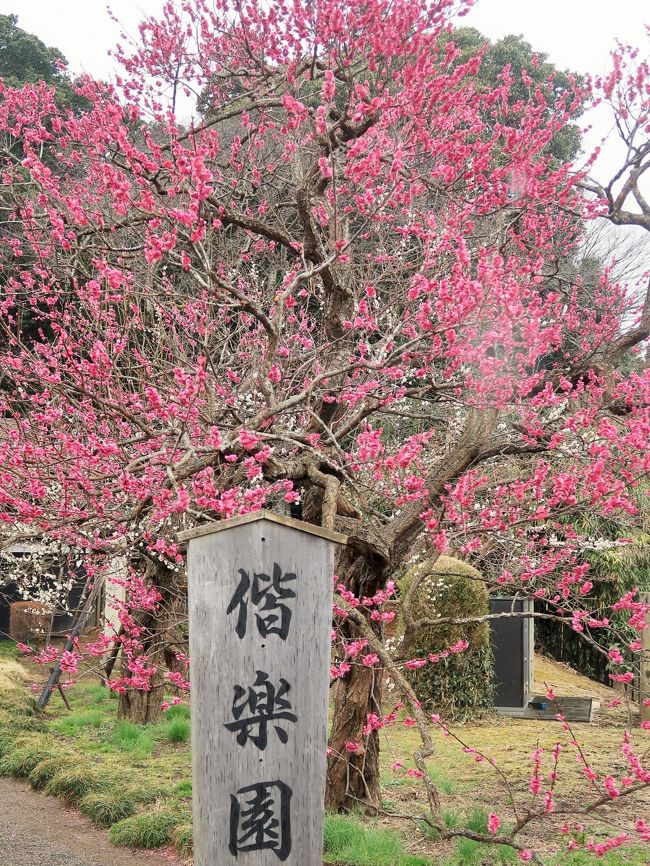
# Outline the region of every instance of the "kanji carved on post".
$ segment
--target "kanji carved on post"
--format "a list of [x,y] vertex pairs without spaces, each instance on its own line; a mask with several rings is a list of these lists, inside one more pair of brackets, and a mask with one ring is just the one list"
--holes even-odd
[[281,567],[274,562],[272,574],[254,573],[252,583],[248,571],[239,568],[240,579],[227,610],[227,615],[237,611],[236,632],[240,638],[245,636],[248,625],[248,607],[249,603],[256,608],[255,621],[258,632],[263,637],[273,634],[278,636],[284,641],[288,637],[292,614],[291,607],[281,601],[295,598],[295,591],[284,585],[296,580],[296,575],[291,573],[283,574]]
[[249,740],[261,751],[265,751],[268,741],[268,730],[270,726],[274,729],[280,741],[287,744],[289,736],[287,723],[295,723],[297,718],[287,697],[290,691],[290,685],[283,677],[276,688],[269,680],[268,675],[258,669],[254,685],[247,688],[238,685],[234,686],[234,696],[232,706],[232,714],[235,720],[225,725],[227,729],[237,734],[237,744],[244,746]]
[[269,850],[273,851],[281,862],[286,860],[292,850],[291,827],[291,815],[290,811],[292,791],[286,784],[280,781],[256,783],[239,789],[236,794],[231,796],[230,831],[229,851],[236,857],[239,853]]

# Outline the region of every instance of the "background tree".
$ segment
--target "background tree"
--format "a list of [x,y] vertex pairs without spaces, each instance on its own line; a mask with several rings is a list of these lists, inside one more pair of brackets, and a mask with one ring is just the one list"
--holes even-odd
[[85,102],[75,91],[70,77],[67,71],[67,62],[63,54],[56,48],[48,47],[36,36],[25,31],[18,26],[18,16],[14,14],[0,16],[0,76],[7,86],[19,88],[26,84],[34,85],[42,82],[56,88],[58,104],[78,110],[85,106]]
[[[452,41],[461,51],[457,62],[461,63],[482,53],[482,61],[476,75],[478,87],[488,89],[496,88],[505,75],[511,75],[512,81],[508,98],[512,106],[521,101],[526,102],[536,90],[540,90],[551,103],[563,94],[573,92],[576,83],[583,84],[582,77],[568,71],[559,70],[550,63],[545,53],[535,51],[531,45],[520,36],[510,34],[494,42],[487,39],[477,29],[460,27],[445,35],[444,40]],[[580,146],[580,132],[575,123],[568,122],[556,134],[549,144],[549,150],[558,161],[570,162],[577,156]],[[580,108],[578,104],[573,115],[574,120],[580,114]]]
[[427,560],[408,569],[398,582],[399,593],[407,595],[411,583],[424,569],[425,575],[411,605],[411,621],[445,619],[456,620],[469,619],[467,624],[448,623],[403,630],[398,627],[397,634],[390,642],[395,645],[394,657],[404,660],[414,657],[426,658],[432,663],[408,673],[408,678],[425,709],[437,713],[450,721],[465,721],[473,719],[494,707],[494,688],[489,626],[485,618],[488,613],[488,596],[486,582],[478,571],[466,562],[441,554],[430,569]]
[[[55,100],[58,108],[79,113],[89,106],[89,102],[75,89],[74,82],[67,69],[67,61],[58,49],[46,46],[38,37],[20,29],[17,15],[0,15],[0,76],[6,87],[19,89],[27,86],[46,87],[54,88]],[[12,185],[4,185],[0,198],[0,235],[5,245],[12,251],[13,261],[7,255],[0,278],[0,297],[8,273],[19,272],[33,266],[35,262],[29,258],[30,254],[29,245],[24,245],[22,220],[16,212]],[[14,162],[16,169],[24,156],[20,126],[9,122],[2,131],[3,151]],[[26,339],[39,339],[38,328],[35,324],[34,312],[28,304],[14,311],[22,320],[21,332]],[[74,171],[71,167],[64,168],[58,161],[46,138],[42,144],[42,161],[51,172]],[[21,184],[31,184],[29,172],[23,171],[21,175]],[[40,121],[49,128],[49,119],[44,116]],[[49,333],[45,325],[45,337]]]

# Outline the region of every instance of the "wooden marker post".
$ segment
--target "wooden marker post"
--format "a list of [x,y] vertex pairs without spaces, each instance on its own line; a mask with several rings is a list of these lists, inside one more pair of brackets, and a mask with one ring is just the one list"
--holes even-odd
[[[650,617],[647,626],[641,633],[641,638],[643,649],[640,664],[639,701],[641,721],[650,721],[650,705],[644,705],[644,699],[650,699]],[[640,594],[640,601],[650,605],[650,592],[645,592]]]
[[188,566],[193,775],[194,848],[196,866],[321,866],[322,856],[332,601],[335,544],[345,542],[345,536],[263,510],[179,534],[180,540],[189,540]]

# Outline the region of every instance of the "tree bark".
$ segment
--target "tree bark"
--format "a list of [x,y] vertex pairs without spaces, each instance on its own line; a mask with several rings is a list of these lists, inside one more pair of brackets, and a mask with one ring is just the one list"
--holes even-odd
[[[161,708],[168,685],[164,678],[164,671],[168,670],[166,659],[170,637],[176,633],[177,600],[178,596],[175,573],[160,562],[150,561],[147,565],[146,577],[162,595],[157,610],[132,614],[139,625],[144,627],[141,653],[147,655],[147,666],[156,666],[156,671],[151,679],[149,690],[128,688],[119,696],[118,716],[138,724],[149,724],[160,720],[162,716]],[[126,678],[130,676],[128,655],[122,652],[122,676]]]
[[[334,811],[345,811],[363,803],[375,808],[380,802],[379,770],[379,738],[375,730],[365,739],[363,731],[369,713],[381,714],[381,683],[377,674],[359,664],[352,664],[352,670],[337,683],[335,690],[334,713],[328,762],[327,808]],[[420,501],[404,508],[383,533],[367,524],[349,538],[348,548],[341,552],[337,564],[342,583],[358,597],[371,596],[385,587],[386,581],[408,556],[424,527],[419,515],[424,508]],[[434,464],[427,479],[430,506],[440,508],[440,498],[448,483],[459,477],[478,459],[495,426],[497,415],[496,410],[483,411],[469,410],[463,430],[455,447]],[[357,639],[362,635],[358,627],[348,619],[343,625],[343,636],[348,639]],[[306,496],[306,519],[317,523],[322,515]],[[363,749],[359,752],[347,752],[345,742],[359,743]],[[381,637],[381,624],[366,619],[374,633]]]
[[[380,804],[379,771],[379,737],[377,731],[372,731],[368,737],[363,737],[363,730],[369,713],[381,715],[381,679],[375,670],[358,665],[354,665],[349,675],[334,685],[334,714],[328,761],[326,798],[326,809],[333,811],[349,810],[362,804],[372,808],[378,808]],[[346,742],[359,743],[362,749],[359,753],[347,752]]]
[[[334,685],[334,713],[329,745],[326,799],[326,808],[332,811],[347,811],[362,805],[376,809],[380,804],[379,765],[379,734],[373,730],[367,738],[362,734],[369,714],[382,715],[382,675],[375,670],[353,660],[351,671]],[[386,583],[383,568],[376,562],[376,567],[352,551],[342,551],[339,562],[339,573],[347,588],[357,595],[372,595]],[[345,621],[341,629],[346,640],[357,640],[362,634],[353,622]],[[381,624],[368,620],[373,631],[381,638]],[[359,751],[347,751],[346,743],[358,743]]]
[[162,716],[161,705],[164,699],[165,683],[160,681],[148,691],[130,689],[119,695],[118,717],[127,719],[135,724],[147,724],[159,721]]

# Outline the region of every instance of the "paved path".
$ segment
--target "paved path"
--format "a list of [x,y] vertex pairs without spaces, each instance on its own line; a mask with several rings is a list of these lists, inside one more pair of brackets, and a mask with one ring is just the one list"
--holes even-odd
[[113,847],[109,842],[105,831],[97,830],[90,821],[58,800],[33,791],[23,783],[0,778],[0,866],[181,866],[178,860],[160,853],[139,852]]

